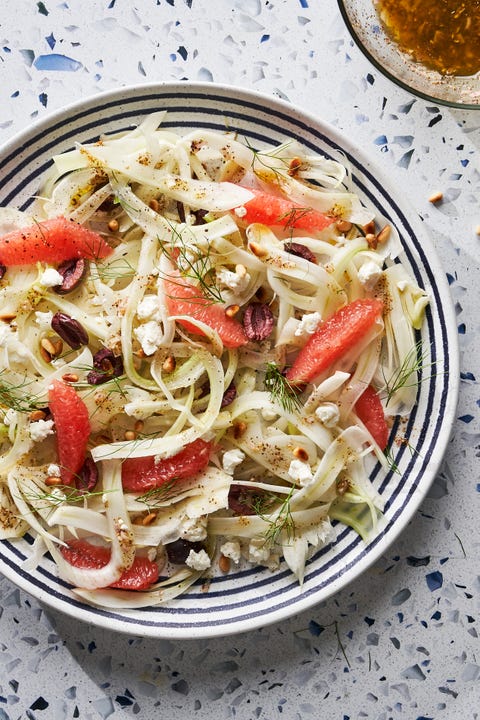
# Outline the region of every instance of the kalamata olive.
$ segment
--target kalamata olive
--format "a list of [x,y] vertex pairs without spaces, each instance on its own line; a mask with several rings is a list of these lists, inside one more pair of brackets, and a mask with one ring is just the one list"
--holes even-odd
[[52,329],[74,350],[78,349],[83,345],[87,345],[89,341],[89,338],[87,333],[83,327],[78,321],[63,313],[58,312],[53,315],[51,322]]
[[266,497],[262,490],[235,484],[230,487],[228,498],[228,507],[233,511],[235,515],[252,515],[257,514],[258,509],[264,509]]
[[174,564],[184,564],[191,550],[198,552],[203,548],[203,544],[200,542],[192,542],[181,538],[173,542],[166,544],[165,548],[167,555],[169,561]]
[[78,491],[82,493],[91,492],[96,486],[98,479],[98,469],[92,457],[88,455],[83,464],[83,465],[75,479],[75,484]]
[[309,248],[302,244],[294,242],[285,242],[284,247],[285,251],[296,256],[304,259],[313,263],[317,263],[317,259],[315,255]]
[[3,278],[5,274],[7,269],[5,265],[1,263],[0,264],[0,280],[3,279]]
[[124,371],[122,356],[115,356],[113,352],[107,348],[103,348],[93,355],[93,369],[87,374],[87,383],[94,385],[98,385],[108,381],[112,378],[121,376]]
[[236,397],[237,393],[234,383],[231,383],[227,389],[224,393],[221,403],[222,408],[227,406],[233,402]]
[[74,258],[63,262],[57,267],[57,271],[62,275],[63,280],[61,284],[53,288],[57,294],[66,294],[76,289],[84,278],[87,268],[87,261],[83,258]]
[[261,303],[253,303],[248,305],[244,313],[243,324],[246,336],[249,340],[260,341],[265,340],[271,333],[273,328],[274,322],[273,314],[268,305]]

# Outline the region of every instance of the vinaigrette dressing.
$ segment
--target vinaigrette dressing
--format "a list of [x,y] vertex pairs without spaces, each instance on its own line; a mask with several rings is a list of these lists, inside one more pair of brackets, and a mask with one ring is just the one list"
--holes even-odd
[[415,60],[443,75],[472,76],[480,70],[480,0],[378,0],[377,3],[380,16],[390,37]]

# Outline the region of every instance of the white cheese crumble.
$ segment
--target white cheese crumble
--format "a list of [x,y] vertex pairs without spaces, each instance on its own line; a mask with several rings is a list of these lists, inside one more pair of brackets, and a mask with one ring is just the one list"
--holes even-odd
[[146,320],[152,318],[156,319],[154,318],[159,309],[159,303],[158,296],[151,294],[149,294],[144,296],[144,297],[137,307],[137,317],[142,320]]
[[299,337],[313,334],[321,320],[321,316],[317,311],[312,313],[308,313],[303,315],[295,331],[295,336]]
[[192,542],[196,542],[204,540],[207,536],[207,517],[199,517],[197,518],[186,518],[182,524],[181,535],[182,539]]
[[201,549],[201,550],[197,552],[192,549],[189,554],[185,561],[188,566],[195,570],[199,571],[203,571],[209,568],[211,564],[210,558],[209,557],[205,550]]
[[270,551],[268,545],[265,540],[265,538],[252,538],[249,544],[248,549],[248,561],[253,563],[257,563],[261,564],[267,562],[270,556]]
[[229,474],[233,475],[235,468],[240,464],[241,464],[245,457],[245,455],[239,448],[235,448],[225,452],[222,459],[222,466],[224,471]]
[[217,280],[220,285],[233,291],[236,293],[241,293],[245,291],[250,281],[250,276],[248,272],[238,273],[239,272],[234,272],[222,267],[216,273]]
[[47,288],[56,286],[61,285],[63,281],[63,277],[58,271],[53,268],[47,268],[42,274],[39,280],[40,285]]
[[316,416],[325,427],[333,427],[338,424],[340,417],[340,412],[338,406],[334,403],[330,402],[326,402],[321,404],[316,408],[315,413]]
[[148,356],[153,355],[163,341],[163,334],[161,326],[155,321],[151,320],[134,329],[134,334],[140,343],[143,351]]
[[29,434],[31,438],[34,442],[38,442],[43,440],[54,432],[53,430],[54,420],[39,420],[29,424]]
[[298,481],[303,488],[313,480],[313,475],[310,464],[297,459],[291,461],[288,471],[289,476],[295,481]]
[[375,262],[371,261],[367,261],[361,265],[358,271],[358,278],[362,285],[368,290],[373,289],[382,275],[382,270]]
[[227,541],[220,546],[220,552],[226,557],[231,559],[234,563],[238,564],[241,558],[241,550],[240,543],[236,541]]
[[244,217],[247,213],[247,209],[243,206],[240,206],[234,209],[234,213],[240,218]]
[[53,312],[49,311],[45,312],[39,311],[35,311],[35,321],[38,326],[42,329],[51,328],[51,323],[53,316]]
[[61,477],[61,473],[60,468],[58,465],[54,464],[50,464],[47,469],[47,475],[50,477]]

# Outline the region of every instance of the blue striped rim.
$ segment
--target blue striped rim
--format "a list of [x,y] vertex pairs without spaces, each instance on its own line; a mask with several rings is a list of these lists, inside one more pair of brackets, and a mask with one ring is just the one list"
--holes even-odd
[[[418,468],[419,454],[412,456],[402,476],[385,499],[391,506],[408,483],[408,492],[381,533],[366,547],[352,531],[345,529],[339,533],[337,545],[353,538],[341,551],[320,563],[331,552],[323,548],[308,562],[305,589],[300,603],[297,593],[280,602],[279,597],[288,593],[296,586],[287,570],[281,570],[273,576],[267,570],[259,580],[255,569],[238,572],[234,577],[235,587],[225,587],[233,578],[212,578],[213,589],[208,594],[191,591],[185,599],[194,603],[209,597],[221,599],[264,588],[280,581],[289,582],[260,596],[222,605],[222,611],[231,610],[233,614],[226,619],[222,617],[220,625],[241,624],[253,618],[266,619],[286,608],[295,613],[309,597],[318,603],[320,591],[334,585],[365,558],[373,557],[372,549],[388,537],[414,498],[414,493],[428,465],[431,452],[438,444],[438,434],[443,425],[449,392],[448,383],[449,362],[446,320],[437,284],[422,245],[403,212],[384,187],[356,155],[341,147],[350,163],[369,183],[364,183],[359,175],[354,174],[355,183],[359,190],[384,216],[389,217],[403,230],[408,242],[404,244],[406,255],[417,282],[422,286],[425,275],[431,287],[440,330],[437,338],[432,311],[428,313],[426,333],[432,342],[431,355],[436,358],[437,348],[435,343],[441,341],[445,369],[434,433],[424,421],[416,449],[423,452],[423,461]],[[234,120],[247,124],[242,133],[252,140],[269,144],[272,136],[251,128],[252,115],[243,111],[247,108],[260,116],[266,112],[266,106],[258,101],[231,97],[212,92],[214,85],[203,92],[159,92],[135,95],[121,100],[121,106],[135,105],[135,109],[124,109],[108,116],[108,126],[158,110],[157,102],[173,99],[172,113],[185,116],[188,121],[166,119],[165,127],[180,128],[193,125],[216,130],[226,129],[223,123],[195,119],[197,113]],[[170,606],[159,606],[136,613],[134,617],[85,605],[69,595],[55,590],[51,584],[70,587],[42,566],[38,572],[48,580],[47,584],[31,576],[5,557],[4,562],[25,581],[74,607],[83,609],[87,614],[112,619],[120,623],[146,625],[153,628],[193,628],[218,626],[219,621],[199,619],[198,614],[211,614],[219,611],[218,606],[186,608]],[[48,152],[91,130],[97,135],[103,122],[98,119],[89,120],[92,115],[106,117],[109,109],[118,109],[119,100],[108,100],[101,105],[96,97],[95,105],[56,122],[46,132],[40,124],[40,130],[32,135],[20,150],[15,149],[0,162],[0,171],[14,161],[21,152],[40,145],[4,177],[3,187]],[[263,131],[270,130],[277,136],[280,128],[289,127],[286,133],[311,150],[317,150],[319,142],[331,150],[339,149],[337,142],[308,122],[291,113],[271,99],[268,108],[269,120],[253,120],[261,125]],[[3,202],[11,203],[27,188],[44,173],[50,162],[42,162],[16,185]],[[431,418],[439,388],[438,375],[434,382],[430,377],[424,418]],[[159,620],[158,615],[178,616],[193,615],[193,622]],[[247,612],[248,607],[266,600],[277,599],[266,609]],[[23,555],[15,544],[4,542],[4,546],[21,561]],[[207,106],[188,107],[176,103],[203,99]],[[379,486],[384,495],[394,476],[391,471]],[[418,420],[416,408],[406,427],[407,436]],[[226,103],[230,109],[213,107],[210,103]],[[401,447],[396,456],[399,462],[406,449]],[[252,581],[246,587],[240,582],[248,578]],[[334,574],[324,575],[329,569],[336,569]],[[425,401],[425,383],[422,387],[422,397]],[[421,262],[417,262],[413,249],[417,252]],[[241,107],[242,112],[234,111],[231,107]],[[373,472],[376,477],[379,469],[378,464]],[[82,120],[80,128],[74,126]],[[53,140],[47,139],[53,132]],[[242,613],[234,612],[241,607]]]

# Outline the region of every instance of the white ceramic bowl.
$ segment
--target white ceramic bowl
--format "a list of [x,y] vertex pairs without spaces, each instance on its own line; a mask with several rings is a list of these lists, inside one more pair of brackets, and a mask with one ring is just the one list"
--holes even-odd
[[380,71],[398,85],[427,100],[453,107],[468,109],[480,109],[480,73],[467,77],[443,75],[414,60],[399,48],[397,44],[390,39],[379,18],[376,0],[338,0],[340,11],[354,40],[365,55]]
[[0,542],[0,569],[9,579],[41,601],[77,619],[136,635],[176,638],[219,636],[248,630],[283,619],[326,599],[364,572],[398,536],[416,511],[438,470],[451,431],[457,400],[459,374],[456,327],[444,273],[414,213],[358,148],[337,131],[299,109],[276,99],[241,89],[208,84],[179,83],[136,86],[97,95],[55,113],[12,139],[0,152],[0,204],[26,209],[37,191],[53,154],[70,149],[75,141],[94,141],[101,133],[129,129],[148,113],[167,108],[166,126],[181,130],[200,126],[218,130],[235,129],[254,146],[272,145],[294,136],[307,150],[327,154],[341,150],[353,167],[355,189],[367,204],[372,204],[398,228],[405,248],[404,262],[417,281],[432,297],[422,335],[423,347],[430,355],[425,364],[434,363],[435,371],[426,371],[418,393],[418,402],[405,431],[414,452],[404,445],[393,448],[398,471],[385,475],[376,466],[371,478],[386,501],[385,523],[380,533],[366,545],[354,531],[339,525],[336,543],[318,552],[307,564],[304,586],[300,587],[283,562],[276,573],[266,569],[248,569],[214,577],[207,587],[195,584],[187,594],[164,606],[126,611],[103,610],[83,604],[57,575],[54,564],[46,557],[36,570],[25,570],[21,564],[29,555],[33,537],[28,535],[22,540]]

